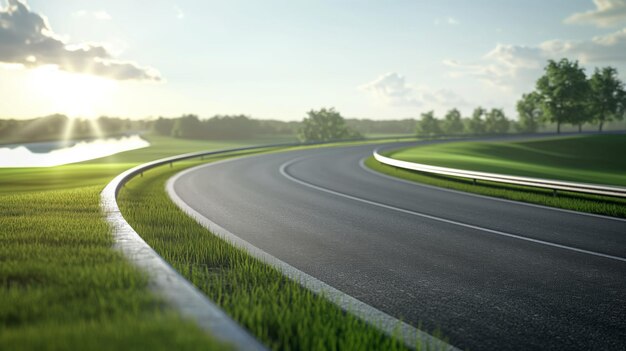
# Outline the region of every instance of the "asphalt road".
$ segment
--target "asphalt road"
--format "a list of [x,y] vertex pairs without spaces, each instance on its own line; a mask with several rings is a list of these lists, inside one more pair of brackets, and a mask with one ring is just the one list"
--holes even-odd
[[199,168],[180,177],[174,185],[175,192],[194,209],[236,235],[293,266],[376,308],[416,326],[420,323],[425,331],[439,328],[454,346],[473,350],[626,349],[626,221],[622,221],[486,198],[398,181],[363,169],[359,162],[372,153],[374,145],[314,149],[249,157]]

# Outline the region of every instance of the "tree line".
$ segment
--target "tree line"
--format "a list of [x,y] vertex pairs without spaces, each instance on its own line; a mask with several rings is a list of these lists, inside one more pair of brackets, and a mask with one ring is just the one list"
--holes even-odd
[[291,135],[295,136],[299,127],[300,123],[296,122],[287,122],[271,120],[257,120],[244,115],[217,115],[207,119],[202,119],[193,114],[187,114],[177,118],[166,118],[160,117],[152,122],[151,130],[159,135],[170,136],[178,138],[201,139],[220,139],[224,140],[231,139],[247,139],[265,135]]
[[462,117],[457,108],[447,112],[443,119],[436,119],[433,111],[422,113],[416,129],[417,135],[499,134],[512,132],[535,133],[547,123],[555,123],[557,133],[560,133],[562,124],[570,124],[578,127],[579,133],[585,123],[598,125],[598,131],[602,131],[606,122],[623,120],[626,112],[626,95],[623,82],[619,79],[617,70],[612,67],[596,68],[591,76],[587,77],[583,68],[579,66],[578,61],[571,61],[565,58],[559,61],[549,60],[543,74],[536,82],[535,90],[522,96],[515,106],[519,116],[516,122],[508,119],[503,110],[496,108],[488,110],[478,106],[469,117]]
[[149,122],[144,120],[136,120],[113,117],[102,116],[94,120],[82,118],[77,118],[71,119],[64,115],[60,114],[54,114],[48,116],[25,120],[19,119],[0,119],[0,142],[5,143],[48,141],[61,140],[67,135],[77,139],[95,138],[105,136],[113,136],[145,130],[149,127]]
[[560,134],[562,124],[571,124],[581,131],[583,124],[596,123],[600,132],[607,122],[623,120],[626,112],[626,92],[615,68],[611,67],[596,68],[589,78],[583,68],[575,61],[563,59],[559,61],[550,60],[544,70],[544,74],[536,81],[535,90],[522,95],[516,106],[518,116],[517,120],[509,119],[502,108],[487,109],[480,106],[474,109],[470,116],[463,116],[456,107],[448,111],[442,118],[438,118],[433,111],[422,113],[419,120],[409,118],[401,120],[346,119],[334,108],[324,108],[307,112],[307,116],[301,121],[256,120],[244,115],[217,115],[205,120],[191,113],[175,118],[164,118],[136,120],[102,116],[96,120],[72,119],[59,114],[28,120],[0,119],[0,143],[49,140],[60,140],[68,133],[74,138],[86,138],[140,131],[150,131],[158,135],[195,139],[248,139],[260,136],[296,136],[305,141],[357,138],[374,134],[413,134],[432,136],[443,135],[523,133],[534,133],[545,128],[547,123],[554,124]]
[[561,131],[561,124],[569,124],[577,126],[580,132],[584,123],[596,123],[600,132],[606,122],[623,119],[626,112],[626,95],[623,82],[619,79],[617,69],[610,67],[596,68],[591,76],[587,77],[584,68],[580,67],[577,61],[571,61],[564,58],[559,61],[549,60],[544,75],[537,80],[535,90],[523,95],[517,104],[519,119],[527,128],[532,129],[542,121],[549,121],[557,124],[557,132]]
[[524,132],[515,122],[508,119],[502,109],[494,108],[488,110],[482,107],[476,107],[470,117],[462,117],[461,113],[458,109],[454,108],[448,111],[442,120],[435,117],[434,111],[430,111],[421,114],[421,119],[417,122],[416,133],[423,136],[475,134],[499,134],[508,133],[513,128],[520,132]]

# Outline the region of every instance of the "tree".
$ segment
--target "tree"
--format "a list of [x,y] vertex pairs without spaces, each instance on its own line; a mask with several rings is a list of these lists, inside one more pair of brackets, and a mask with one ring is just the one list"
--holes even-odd
[[449,111],[448,111],[443,122],[443,131],[447,134],[452,135],[456,134],[460,134],[464,131],[464,126],[461,117],[461,113],[455,108]]
[[203,131],[202,124],[199,119],[197,115],[183,115],[183,116],[175,120],[172,130],[172,136],[180,138],[199,138],[203,137]]
[[175,122],[173,119],[168,119],[161,117],[160,117],[152,123],[152,130],[156,133],[160,135],[168,136],[172,135],[172,132],[173,126]]
[[312,110],[307,113],[308,117],[304,118],[302,126],[299,131],[299,138],[304,141],[326,141],[344,139],[357,138],[361,137],[359,133],[350,129],[346,126],[344,118],[333,108],[323,108],[317,111]]
[[616,68],[608,66],[601,69],[596,68],[593,74],[589,80],[590,89],[589,110],[591,112],[593,120],[599,124],[598,130],[601,132],[605,121],[620,120],[624,117],[624,111],[626,103],[626,93],[624,90],[624,84],[619,80]]
[[107,133],[118,133],[124,129],[125,121],[119,118],[103,116],[98,118],[97,122],[102,132]]
[[485,123],[485,132],[495,134],[503,134],[508,132],[510,125],[510,123],[502,109],[493,108],[486,114]]
[[518,101],[516,106],[518,114],[519,121],[516,127],[520,132],[533,133],[537,132],[543,117],[543,111],[541,107],[541,96],[536,92],[532,92],[527,94],[523,94],[521,99]]
[[260,130],[260,126],[259,121],[250,118],[244,115],[223,116],[218,115],[202,122],[204,127],[206,137],[212,139],[245,139],[254,137]]
[[417,134],[420,135],[430,136],[437,135],[441,134],[441,129],[439,125],[439,121],[434,117],[434,111],[429,111],[421,114],[421,118],[417,124]]
[[479,106],[479,107],[475,108],[472,114],[472,116],[468,123],[468,128],[471,134],[482,134],[485,132],[485,128],[484,124],[483,117],[486,113],[486,110]]
[[564,58],[557,62],[553,60],[549,60],[543,76],[539,78],[536,84],[536,88],[541,97],[541,105],[546,117],[551,121],[557,123],[557,133],[560,133],[560,127],[562,123],[571,123],[579,126],[579,130],[584,122],[588,120],[588,114],[586,113],[587,101],[590,88],[583,69],[578,65],[578,61],[570,61]]

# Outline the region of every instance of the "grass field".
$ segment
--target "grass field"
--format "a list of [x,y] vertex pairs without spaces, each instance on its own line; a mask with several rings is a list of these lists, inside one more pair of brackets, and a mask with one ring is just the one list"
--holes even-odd
[[[626,135],[594,135],[514,142],[460,142],[419,146],[387,153],[391,157],[408,161],[440,166],[497,173],[585,182],[626,186],[626,160],[623,156],[623,150],[626,150]],[[480,181],[475,186],[467,179],[439,176],[399,169],[381,164],[372,158],[366,159],[366,166],[386,174],[422,183],[484,195],[592,213],[626,218],[626,199],[572,193],[561,191],[556,198],[550,190]]]
[[147,243],[236,320],[242,324],[267,345],[276,350],[404,350],[404,346],[400,341],[390,338],[343,311],[335,305],[303,288],[298,284],[286,278],[277,270],[257,260],[215,236],[181,211],[171,202],[164,189],[165,182],[172,176],[193,163],[179,163],[172,168],[162,167],[145,173],[144,177],[131,180],[120,193],[119,203],[125,217]]
[[624,154],[626,147],[626,135],[590,135],[514,142],[460,142],[428,145],[410,148],[393,152],[391,156],[396,159],[433,165],[479,171],[582,182],[626,186],[626,158]]
[[[99,208],[99,192],[114,176],[137,164],[159,158],[193,151],[230,148],[247,145],[282,142],[286,140],[252,140],[244,142],[209,142],[150,137],[151,147],[75,164],[49,168],[0,168],[0,281],[0,349],[26,350],[103,349],[165,350],[176,349],[226,349],[195,326],[181,319],[148,290],[146,277],[127,263],[122,255],[110,249],[113,241]],[[151,171],[131,184],[144,180],[128,200],[137,202],[139,207],[132,214],[149,232],[138,231],[159,248],[166,259],[269,345],[276,349],[404,349],[403,345],[341,311],[333,304],[282,277],[280,273],[215,238],[182,213],[166,198],[162,188],[155,190],[172,173],[187,163],[178,163],[173,170],[165,167]],[[163,236],[167,234],[188,239],[184,244]],[[163,215],[172,216],[173,223],[166,223]],[[164,233],[164,228],[176,229]],[[151,210],[158,204],[159,211]]]
[[101,159],[70,165],[48,168],[0,168],[0,310],[0,350],[128,349],[139,350],[170,350],[225,349],[193,325],[181,319],[148,291],[146,277],[134,268],[118,253],[111,249],[113,239],[99,208],[99,193],[109,180],[124,170],[138,163],[178,153],[238,146],[248,143],[183,141],[166,138],[154,138],[152,147],[127,152]]

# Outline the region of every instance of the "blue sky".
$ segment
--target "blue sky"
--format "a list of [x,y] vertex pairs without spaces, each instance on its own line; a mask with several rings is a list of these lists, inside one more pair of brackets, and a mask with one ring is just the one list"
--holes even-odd
[[[0,104],[0,116],[24,118],[55,113],[140,117],[194,113],[206,117],[216,114],[244,113],[255,117],[289,120],[301,119],[307,110],[333,105],[346,117],[386,119],[413,117],[433,108],[440,115],[453,106],[468,114],[475,106],[502,107],[514,118],[514,104],[522,92],[530,90],[548,58],[568,57],[581,60],[585,67],[612,65],[618,68],[622,77],[626,71],[626,5],[623,0],[485,1],[130,1],[29,0],[28,11],[47,19],[51,36],[64,45],[103,47],[104,53],[78,57],[71,46],[37,61],[37,48],[18,48],[20,55],[2,55],[2,25],[0,29],[0,60],[6,64],[0,67],[0,92],[7,103]],[[73,64],[71,72],[107,78],[92,80],[64,78],[65,64],[57,64],[58,72],[51,74],[49,66],[69,58]],[[109,62],[96,73],[77,69],[84,66],[77,60],[94,59]],[[16,62],[26,54],[30,61]],[[6,14],[8,2],[0,0]],[[47,74],[33,73],[47,68]],[[123,62],[132,62],[132,66],[121,66]]]

